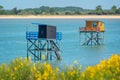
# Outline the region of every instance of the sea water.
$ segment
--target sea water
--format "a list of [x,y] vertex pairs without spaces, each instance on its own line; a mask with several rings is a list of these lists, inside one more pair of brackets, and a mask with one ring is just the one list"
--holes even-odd
[[26,31],[37,31],[37,25],[32,24],[30,24],[34,22],[44,24],[53,25],[57,26],[57,31],[62,32],[63,35],[62,40],[62,54],[61,52],[62,57],[61,64],[73,64],[73,63],[76,59],[80,65],[81,64],[84,68],[85,67],[89,65],[94,65],[100,62],[100,60],[107,59],[113,54],[120,54],[120,19],[95,19],[98,20],[103,21],[105,24],[105,31],[104,35],[105,39],[104,45],[98,46],[81,46],[80,43],[79,31],[79,27],[85,27],[85,21],[88,20],[93,20],[91,19],[0,19],[0,63],[8,63],[12,60],[18,57],[26,57],[26,52],[27,54],[26,47],[26,39],[25,35]]

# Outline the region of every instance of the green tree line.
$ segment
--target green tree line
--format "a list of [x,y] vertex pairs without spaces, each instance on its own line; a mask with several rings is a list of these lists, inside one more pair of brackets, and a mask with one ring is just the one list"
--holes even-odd
[[118,8],[114,5],[110,8],[112,9],[102,9],[102,6],[100,5],[96,6],[96,8],[92,10],[88,9],[84,9],[80,7],[75,7],[71,6],[65,7],[54,7],[42,6],[38,8],[32,8],[20,9],[16,8],[16,7],[10,10],[8,10],[4,9],[4,7],[0,5],[0,15],[119,15],[120,13],[120,8]]

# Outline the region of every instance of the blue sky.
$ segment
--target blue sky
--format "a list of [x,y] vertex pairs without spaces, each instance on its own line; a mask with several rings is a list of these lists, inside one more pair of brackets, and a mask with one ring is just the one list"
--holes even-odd
[[0,5],[4,6],[4,9],[11,9],[15,7],[24,9],[25,8],[33,8],[37,7],[37,8],[41,6],[48,6],[53,7],[57,6],[58,7],[73,6],[81,7],[85,9],[95,9],[97,5],[101,5],[103,9],[109,9],[112,7],[110,6],[117,5],[115,6],[120,7],[120,0],[0,0]]

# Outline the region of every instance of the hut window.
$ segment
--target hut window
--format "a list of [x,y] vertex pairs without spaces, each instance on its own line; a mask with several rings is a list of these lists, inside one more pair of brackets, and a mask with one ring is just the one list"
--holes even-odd
[[97,27],[97,22],[93,22],[92,26],[95,28]]

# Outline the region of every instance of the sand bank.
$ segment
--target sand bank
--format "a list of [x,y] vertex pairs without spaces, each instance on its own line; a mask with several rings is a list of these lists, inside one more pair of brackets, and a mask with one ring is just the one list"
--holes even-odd
[[0,15],[0,19],[54,19],[58,18],[59,19],[90,19],[88,18],[93,19],[120,19],[120,15]]

